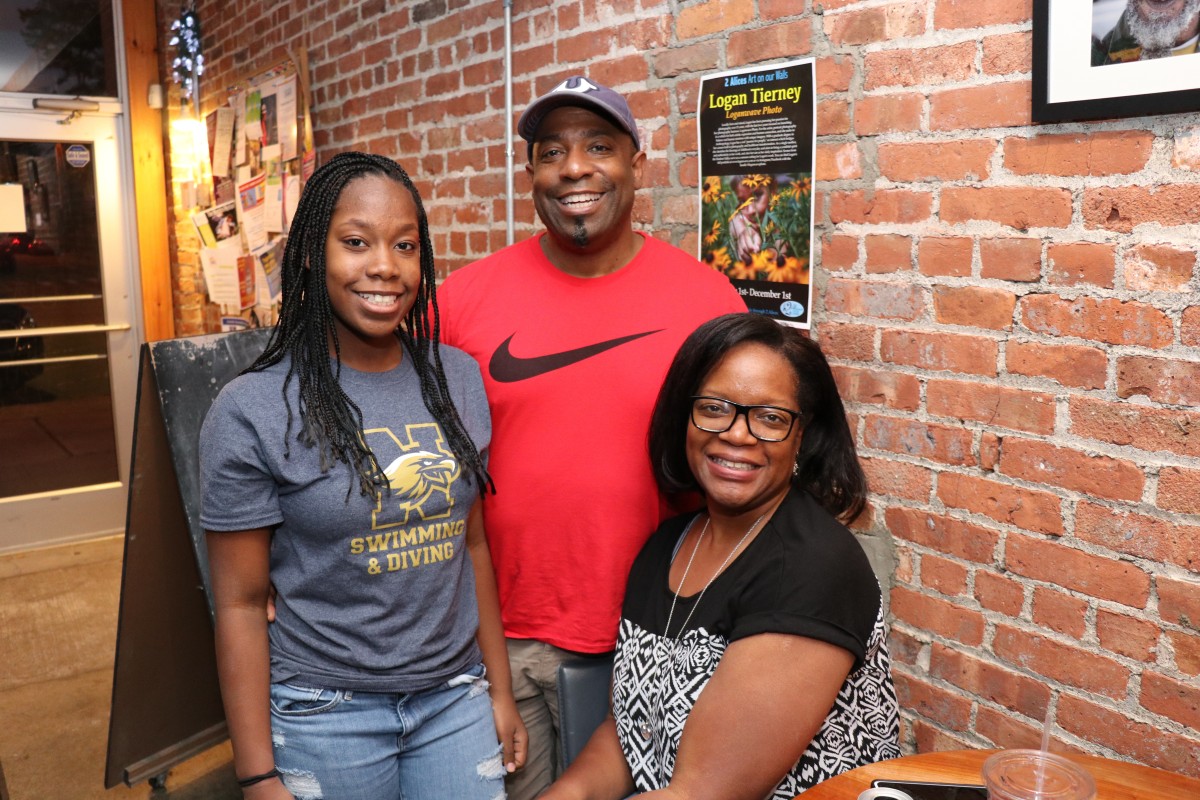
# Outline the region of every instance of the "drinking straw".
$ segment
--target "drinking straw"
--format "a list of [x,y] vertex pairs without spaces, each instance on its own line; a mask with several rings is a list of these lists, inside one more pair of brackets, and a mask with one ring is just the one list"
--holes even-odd
[[1044,775],[1044,771],[1046,759],[1045,755],[1049,753],[1049,744],[1052,725],[1051,718],[1051,707],[1048,705],[1044,722],[1040,749],[1043,755],[1038,764],[1036,791],[1036,796],[1041,799]]

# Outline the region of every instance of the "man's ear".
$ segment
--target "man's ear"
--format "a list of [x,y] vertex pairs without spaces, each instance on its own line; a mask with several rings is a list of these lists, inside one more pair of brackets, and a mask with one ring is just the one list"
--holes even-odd
[[645,151],[639,150],[633,157],[631,163],[631,169],[633,173],[635,189],[642,189],[642,180],[646,155]]

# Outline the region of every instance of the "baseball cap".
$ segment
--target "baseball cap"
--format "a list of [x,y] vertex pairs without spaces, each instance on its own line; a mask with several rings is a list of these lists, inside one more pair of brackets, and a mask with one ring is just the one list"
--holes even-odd
[[625,99],[615,91],[583,76],[571,76],[528,106],[519,119],[517,129],[520,136],[527,141],[530,154],[537,129],[544,118],[554,109],[565,106],[577,106],[599,111],[610,118],[632,137],[636,150],[641,150],[640,140],[633,116]]

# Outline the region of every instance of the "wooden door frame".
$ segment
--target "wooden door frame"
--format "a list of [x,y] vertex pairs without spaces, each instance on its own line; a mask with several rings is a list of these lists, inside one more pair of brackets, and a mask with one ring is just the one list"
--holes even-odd
[[175,337],[173,291],[169,235],[168,187],[166,181],[164,159],[164,110],[150,108],[148,87],[164,83],[159,71],[159,38],[157,4],[154,0],[121,0],[128,96],[126,100],[131,131],[132,167],[135,188],[136,244],[140,268],[139,277],[143,330],[147,341],[156,341]]

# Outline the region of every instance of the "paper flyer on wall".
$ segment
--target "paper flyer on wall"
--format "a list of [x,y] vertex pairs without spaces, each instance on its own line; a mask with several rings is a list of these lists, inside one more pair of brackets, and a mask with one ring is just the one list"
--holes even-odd
[[281,261],[282,253],[281,242],[276,240],[254,250],[252,254],[256,262],[256,277],[257,305],[264,306],[270,306],[280,299],[282,291],[282,266]]
[[239,231],[234,202],[231,201],[199,211],[192,215],[192,220],[205,248],[214,248],[224,241],[236,238]]
[[244,94],[244,138],[251,141],[259,141],[262,137],[262,126],[261,122],[262,116],[261,93],[258,88],[254,88]]
[[202,247],[207,248],[216,247],[217,241],[210,221],[206,210],[202,210],[192,214],[191,218],[202,243]]
[[812,174],[815,155],[815,104],[813,59],[803,59],[772,65],[717,73],[702,78],[698,114],[701,171],[700,224],[700,259],[729,276],[750,310],[802,328],[809,328],[812,299],[810,264],[812,229]]
[[233,145],[234,143],[233,164],[237,166],[244,164],[246,160],[245,122],[246,106],[244,93],[238,92],[232,95],[230,101],[234,114]]
[[238,209],[238,218],[243,228],[248,248],[252,250],[265,244],[268,238],[265,223],[266,193],[265,174],[260,173],[243,183],[239,184],[237,197]]
[[232,176],[213,177],[214,204],[221,205],[235,202],[236,186],[236,182]]
[[264,146],[277,145],[279,141],[277,103],[277,97],[274,90],[274,84],[268,84],[268,88],[262,92],[261,101],[262,142]]
[[278,79],[276,83],[276,103],[278,115],[278,141],[281,147],[283,161],[289,161],[297,156],[297,88],[295,75],[288,75]]
[[237,270],[239,293],[239,309],[243,310],[254,305],[257,297],[256,288],[256,276],[257,262],[254,256],[242,254],[237,257]]
[[219,243],[215,248],[203,248],[200,253],[202,269],[210,301],[221,306],[223,310],[236,310],[241,308],[241,290],[238,271],[238,259],[242,252],[240,242],[233,239]]
[[224,178],[230,174],[232,150],[234,121],[234,113],[232,108],[228,106],[222,106],[209,114],[207,118],[210,162],[213,178]]
[[283,224],[283,168],[280,158],[281,149],[279,143],[263,147],[262,151],[263,167],[266,175],[265,186],[264,222],[265,230],[269,233],[282,233],[284,229]]
[[285,233],[289,230],[297,208],[302,188],[300,177],[294,171],[298,165],[296,160],[287,162],[288,170],[283,174],[284,220],[283,224]]
[[0,183],[0,228],[6,233],[14,234],[27,232],[30,220],[28,214],[25,196],[26,188],[20,183]]

